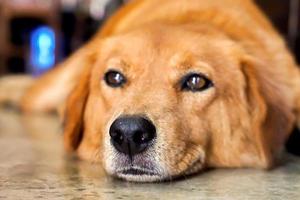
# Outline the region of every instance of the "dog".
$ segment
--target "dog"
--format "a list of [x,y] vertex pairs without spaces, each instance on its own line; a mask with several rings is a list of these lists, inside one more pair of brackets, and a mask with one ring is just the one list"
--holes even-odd
[[267,169],[274,167],[279,159],[285,143],[292,129],[299,121],[300,99],[300,74],[295,61],[284,41],[252,0],[163,0],[133,0],[117,11],[91,40],[64,62],[34,82],[21,98],[20,105],[24,112],[49,112],[57,109],[64,117],[64,144],[67,151],[76,154],[79,158],[100,163],[109,175],[130,181],[145,182],[163,181],[197,173],[209,168],[230,168],[245,167]]

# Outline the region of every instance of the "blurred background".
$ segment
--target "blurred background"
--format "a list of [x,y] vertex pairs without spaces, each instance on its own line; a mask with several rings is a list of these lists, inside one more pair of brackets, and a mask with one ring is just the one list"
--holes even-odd
[[79,47],[94,34],[97,29],[102,25],[103,21],[117,9],[117,8],[127,1],[124,0],[0,0],[0,76],[6,74],[12,74],[29,73],[35,75],[39,75],[47,71]]
[[[37,76],[47,71],[74,51],[90,38],[103,23],[116,9],[128,0],[0,0],[0,75],[11,74],[29,73]],[[299,62],[300,59],[300,53],[299,20],[300,16],[299,11],[299,0],[255,0],[258,4],[265,12],[273,22],[277,28],[285,38],[290,48],[295,54]]]

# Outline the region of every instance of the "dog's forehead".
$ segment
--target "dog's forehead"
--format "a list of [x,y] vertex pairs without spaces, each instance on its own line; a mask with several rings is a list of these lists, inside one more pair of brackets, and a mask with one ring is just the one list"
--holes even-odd
[[191,30],[185,27],[154,26],[145,28],[142,28],[122,34],[116,35],[106,39],[102,44],[101,56],[105,61],[109,68],[111,63],[127,63],[129,67],[134,66],[143,66],[143,69],[151,68],[151,73],[153,73],[156,68],[160,73],[164,70],[169,70],[169,68],[179,69],[178,71],[186,71],[197,66],[209,74],[211,70],[216,70],[221,73],[223,67],[219,67],[226,65],[226,68],[230,68],[230,65],[236,65],[237,57],[236,46],[232,41],[222,35],[218,35],[210,34],[211,32],[200,30]]
[[107,52],[125,52],[134,55],[142,53],[146,56],[145,52],[147,51],[154,53],[165,53],[163,55],[168,53],[172,55],[179,52],[197,52],[200,54],[202,48],[206,53],[211,49],[215,49],[222,46],[220,43],[224,43],[224,37],[219,35],[210,34],[206,31],[201,30],[195,31],[196,30],[191,30],[185,27],[159,26],[150,26],[148,27],[142,27],[126,33],[115,35],[106,39],[103,43],[103,49]]

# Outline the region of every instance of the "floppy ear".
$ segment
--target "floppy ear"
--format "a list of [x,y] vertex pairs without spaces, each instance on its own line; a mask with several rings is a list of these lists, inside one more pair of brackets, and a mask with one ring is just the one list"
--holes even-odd
[[72,152],[76,150],[80,144],[81,140],[83,136],[84,126],[83,118],[85,110],[86,103],[88,98],[89,92],[90,72],[91,74],[92,63],[89,63],[89,65],[86,65],[86,68],[83,72],[78,83],[72,91],[67,99],[65,110],[64,121],[64,146],[67,151]]
[[254,137],[261,163],[261,167],[266,168],[272,167],[283,148],[288,135],[292,128],[294,121],[294,117],[292,112],[292,108],[288,100],[288,95],[284,95],[288,90],[280,74],[276,74],[276,70],[257,59],[247,56],[244,60],[242,66],[242,70],[246,79],[247,85],[246,91],[249,108],[252,121],[252,125],[253,129],[251,134],[254,134]]
[[102,40],[99,38],[93,38],[90,42],[86,44],[74,53],[68,58],[57,66],[52,69],[48,72],[43,75],[36,80],[34,82],[25,93],[21,100],[21,107],[22,111],[30,113],[33,112],[50,112],[55,111],[65,103],[66,99],[72,90],[76,85],[81,75],[86,68],[86,66],[90,61],[91,52],[98,47],[99,43]]

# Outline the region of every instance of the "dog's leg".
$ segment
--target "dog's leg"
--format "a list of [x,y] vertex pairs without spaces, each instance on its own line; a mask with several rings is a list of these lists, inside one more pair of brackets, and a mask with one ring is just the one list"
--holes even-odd
[[0,103],[3,104],[8,104],[13,106],[17,106],[20,105],[21,98],[24,94],[27,89],[34,83],[34,79],[31,77],[27,75],[12,75],[8,76],[5,76],[0,78]]

